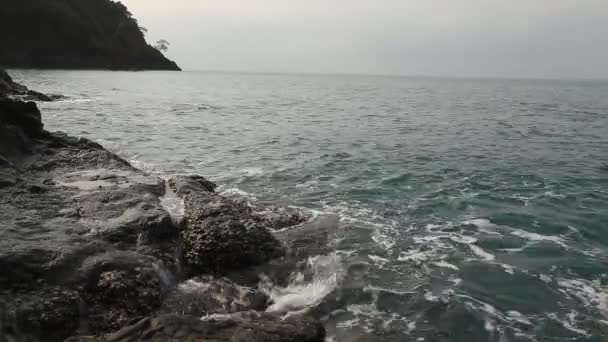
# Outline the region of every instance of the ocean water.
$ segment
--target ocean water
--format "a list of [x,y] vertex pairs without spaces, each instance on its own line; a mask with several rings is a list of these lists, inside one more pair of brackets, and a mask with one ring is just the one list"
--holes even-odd
[[12,70],[14,77],[36,90],[67,95],[64,101],[41,104],[46,128],[94,139],[147,171],[166,177],[174,174],[199,173],[219,183],[222,193],[261,205],[286,206],[299,209],[312,219],[335,214],[339,219],[331,231],[331,253],[310,258],[312,280],[296,276],[287,288],[268,287],[275,304],[268,310],[287,312],[318,306],[332,341],[353,341],[361,336],[376,336],[383,341],[606,341],[608,334],[608,82],[416,78],[357,76],[290,75],[188,72],[124,72]]

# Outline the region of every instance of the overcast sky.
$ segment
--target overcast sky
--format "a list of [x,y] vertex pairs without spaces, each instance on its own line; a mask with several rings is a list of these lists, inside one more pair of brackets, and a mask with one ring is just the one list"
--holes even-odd
[[608,78],[608,0],[121,0],[148,31],[148,39],[151,43],[162,37],[172,43],[167,55],[187,70],[219,70],[265,72],[292,72],[491,77],[570,78]]

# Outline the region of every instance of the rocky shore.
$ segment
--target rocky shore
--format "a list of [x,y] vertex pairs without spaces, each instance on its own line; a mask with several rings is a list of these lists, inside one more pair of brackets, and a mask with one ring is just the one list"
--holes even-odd
[[[316,239],[302,216],[278,210],[271,215],[261,215],[246,205],[221,196],[215,192],[215,184],[200,176],[176,177],[167,182],[133,167],[126,161],[92,141],[45,130],[36,104],[25,100],[54,100],[15,83],[4,71],[0,71],[0,341],[266,341],[321,342],[325,335],[323,325],[313,313],[286,314],[280,310],[266,310],[274,303],[259,285],[261,272],[278,284],[286,284],[290,272],[306,261],[308,245],[316,252],[324,247],[322,238]],[[162,199],[168,190],[184,203],[184,216],[173,218],[162,205]]]

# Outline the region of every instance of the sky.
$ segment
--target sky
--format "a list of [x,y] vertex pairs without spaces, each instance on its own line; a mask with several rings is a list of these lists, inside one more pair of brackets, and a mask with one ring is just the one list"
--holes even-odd
[[371,74],[464,77],[554,78],[569,79],[608,79],[608,0],[121,0],[148,31],[147,39],[151,43],[164,38],[172,44],[166,54],[186,70]]

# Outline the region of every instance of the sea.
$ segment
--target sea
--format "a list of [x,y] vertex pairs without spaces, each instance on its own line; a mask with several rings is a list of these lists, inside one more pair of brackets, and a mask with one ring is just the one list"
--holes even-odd
[[321,305],[329,341],[496,341],[606,341],[608,337],[608,81],[488,79],[212,72],[131,72],[11,70],[15,79],[38,91],[67,96],[58,102],[40,103],[46,128],[93,139],[145,171],[167,178],[177,174],[200,174],[218,183],[220,193],[259,206],[283,207],[301,211],[311,223],[326,216],[338,217],[330,231],[330,251],[307,260],[314,276],[308,280],[298,277],[288,287],[271,289],[272,310],[307,310]]

